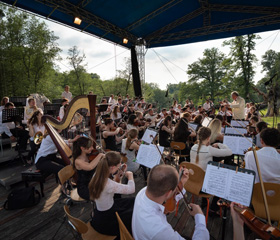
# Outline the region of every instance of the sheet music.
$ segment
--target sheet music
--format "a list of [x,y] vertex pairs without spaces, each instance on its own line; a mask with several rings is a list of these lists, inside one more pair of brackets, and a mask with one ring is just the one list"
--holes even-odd
[[210,123],[213,119],[208,117],[205,117],[202,123],[203,128],[204,127],[208,127]]
[[231,120],[231,126],[236,127],[246,127],[249,123],[249,121],[243,121]]
[[[142,141],[147,142],[145,143],[151,144],[151,143],[156,135],[157,133],[157,131],[147,128],[142,138]],[[151,136],[152,134],[153,138]]]
[[229,135],[225,135],[223,140],[223,144],[227,145],[231,150],[232,150],[233,154],[240,155],[244,155],[244,151],[251,147],[252,147],[252,138],[248,137],[247,138],[247,139],[244,137],[236,135],[235,136]]
[[250,205],[253,190],[254,180],[254,174],[250,171],[242,169],[242,171],[249,171],[247,172],[235,172],[237,170],[220,167],[214,165],[208,164],[207,167],[202,189],[203,192],[223,198],[227,200],[236,202],[246,206]]
[[192,123],[188,123],[188,124],[190,127],[191,128],[195,131],[197,130],[198,124]]
[[136,158],[136,162],[145,166],[149,168],[152,168],[160,163],[161,157],[162,152],[163,154],[164,147],[158,146],[159,149],[161,153],[161,155],[155,145],[151,144],[149,145],[141,144],[139,148],[138,153]]
[[229,134],[239,135],[244,134],[242,135],[247,134],[247,129],[239,127],[233,127],[235,128],[227,127],[225,129],[225,133],[228,134]]

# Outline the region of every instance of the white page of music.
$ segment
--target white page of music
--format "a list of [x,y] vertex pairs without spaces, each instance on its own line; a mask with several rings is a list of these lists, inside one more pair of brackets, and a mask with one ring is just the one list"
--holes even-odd
[[147,128],[142,138],[142,141],[147,142],[145,143],[151,144],[153,140],[157,133],[158,132]]
[[237,172],[233,170],[212,165],[207,165],[206,173],[204,179],[202,190],[203,192],[226,199],[227,200],[236,202],[246,206],[250,205],[252,195],[254,180],[254,175],[249,173]]
[[248,148],[252,147],[252,138],[247,138],[240,136],[233,136],[225,135],[223,140],[223,144],[227,145],[231,150],[232,150],[233,154],[242,155],[244,155],[244,151],[248,150]]
[[154,166],[159,164],[161,159],[161,154],[163,153],[164,147],[158,146],[159,150],[159,151],[155,145],[151,144],[149,145],[141,144],[138,151],[136,159],[136,162],[145,166],[149,168],[153,168]]
[[239,127],[241,128],[235,127],[236,128],[226,127],[225,130],[226,132],[224,133],[229,134],[239,135],[244,134],[242,135],[247,134],[247,129],[243,128]]

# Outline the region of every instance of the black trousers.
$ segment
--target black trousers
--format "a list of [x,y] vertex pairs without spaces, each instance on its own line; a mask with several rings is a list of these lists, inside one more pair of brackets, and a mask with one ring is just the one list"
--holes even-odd
[[50,154],[45,157],[40,157],[37,162],[36,165],[37,169],[47,173],[53,173],[57,174],[60,170],[66,166],[66,165],[62,159],[57,157],[56,154]]
[[130,233],[132,234],[131,223],[134,204],[135,198],[114,198],[114,203],[112,207],[108,210],[106,211],[98,211],[96,208],[94,211],[94,216],[91,222],[91,224],[96,231],[102,234],[110,235],[114,236],[115,234],[118,238],[117,237],[118,240],[120,236],[119,229],[119,225],[116,216],[115,212],[118,212],[119,215],[124,224]]
[[32,157],[33,159],[36,152],[37,152],[40,146],[40,144],[37,145],[33,142],[35,141],[30,141],[30,146],[31,150],[30,150],[27,158],[28,158],[29,161]]
[[[20,151],[25,151],[27,146],[27,142],[29,138],[29,134],[28,131],[25,130],[20,128],[16,128],[14,129],[10,129],[10,130],[14,137],[18,138],[19,150]],[[4,133],[2,134],[2,138],[9,138],[9,136]]]

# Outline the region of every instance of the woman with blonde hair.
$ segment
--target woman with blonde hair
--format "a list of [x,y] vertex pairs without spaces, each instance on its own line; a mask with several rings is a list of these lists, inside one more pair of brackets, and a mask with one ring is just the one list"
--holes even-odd
[[115,236],[120,236],[119,231],[119,227],[115,212],[118,212],[127,229],[131,232],[131,222],[134,203],[135,198],[114,198],[114,194],[131,194],[135,192],[135,185],[133,177],[133,173],[129,171],[125,172],[125,175],[128,179],[128,184],[123,184],[119,183],[113,180],[117,173],[121,171],[121,158],[120,153],[111,151],[106,153],[97,166],[96,171],[94,175],[89,184],[89,191],[91,200],[95,201],[96,205],[96,209],[94,211],[94,216],[91,221],[91,224],[96,231],[103,234]]
[[127,138],[122,141],[122,152],[126,154],[127,160],[127,170],[132,172],[136,172],[139,168],[140,164],[139,164],[135,162],[136,156],[136,151],[140,150],[139,149],[138,138],[137,139],[138,133],[137,129],[132,129],[130,130],[129,130]]
[[213,119],[209,125],[210,131],[211,129],[210,144],[217,142],[223,142],[224,135],[221,133],[222,125],[221,121],[218,119]]
[[190,153],[191,162],[196,164],[200,166],[203,170],[206,170],[207,164],[209,161],[213,161],[213,157],[223,157],[232,155],[232,150],[230,149],[225,145],[221,143],[216,143],[211,146],[210,144],[211,130],[210,128],[205,127],[201,127],[198,132],[197,135],[198,139],[198,143],[193,146]]

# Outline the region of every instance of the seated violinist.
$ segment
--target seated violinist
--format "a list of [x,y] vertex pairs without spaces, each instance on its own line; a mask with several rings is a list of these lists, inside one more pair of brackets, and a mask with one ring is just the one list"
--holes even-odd
[[[131,194],[135,192],[135,185],[133,176],[133,172],[126,171],[125,173],[120,169],[122,169],[121,162],[121,157],[119,153],[110,151],[106,153],[104,157],[102,157],[99,164],[97,165],[96,172],[91,180],[89,184],[89,191],[91,200],[95,201],[96,205],[94,212],[94,216],[91,221],[91,224],[95,230],[102,234],[110,235],[115,236],[117,235],[117,239],[120,239],[119,227],[115,212],[117,212],[128,230],[131,232],[131,224],[132,214],[134,203],[135,198],[114,198],[114,194]],[[128,180],[128,184],[122,184],[117,181],[116,176],[120,177],[119,173],[124,174]]]
[[[259,161],[260,171],[262,175],[263,182],[280,183],[280,155],[275,148],[278,147],[280,143],[280,134],[278,130],[273,128],[266,128],[260,132],[260,136],[262,147],[262,149],[256,151],[257,155]],[[255,184],[256,183],[260,182],[253,152],[254,151],[250,151],[245,154],[245,159],[244,157],[246,169],[250,169],[256,172]]]
[[80,137],[78,140],[73,143],[73,166],[77,171],[78,178],[77,181],[77,188],[79,196],[84,199],[89,200],[90,200],[89,194],[88,185],[95,171],[95,168],[99,162],[100,162],[101,158],[105,156],[103,153],[99,153],[92,161],[89,161],[89,159],[88,155],[92,152],[93,148],[93,144],[91,140],[88,138],[84,137]]
[[252,116],[249,121],[248,130],[248,134],[252,135],[256,135],[257,134],[256,130],[256,126],[258,122],[258,117],[256,116]]
[[121,128],[116,128],[115,130],[114,122],[111,118],[107,118],[106,120],[105,118],[105,128],[102,134],[102,136],[104,140],[106,145],[106,149],[109,149],[113,151],[118,151],[117,142],[119,142],[126,136],[126,132],[124,132],[124,134],[119,137],[117,136],[121,130]]
[[157,116],[158,115],[154,114],[153,109],[150,108],[148,112],[145,116],[146,121],[147,120],[150,119],[151,122],[150,127],[153,128],[156,126],[156,122]]
[[[169,165],[156,165],[149,173],[147,187],[143,188],[137,195],[135,201],[132,220],[132,229],[134,240],[158,240],[181,239],[185,239],[177,233],[167,221],[166,215],[164,214],[165,208],[162,204],[172,197],[173,198],[179,182],[179,175],[175,168]],[[192,211],[189,212],[195,219],[195,230],[192,239],[206,240],[209,239],[209,233],[205,224],[205,218],[201,209],[198,205],[191,203]],[[184,169],[183,175],[181,181],[184,185],[187,181],[189,177],[189,173],[187,169]],[[182,194],[174,196],[178,202],[182,197]],[[184,188],[183,193],[184,195]]]
[[161,118],[163,118],[167,116],[168,114],[167,115],[167,110],[168,109],[164,108],[160,111],[162,112],[159,114]]
[[260,136],[260,132],[264,129],[268,127],[266,122],[260,121],[262,122],[258,122],[256,125],[256,133],[257,131],[256,140],[256,147],[261,148],[262,146]]

